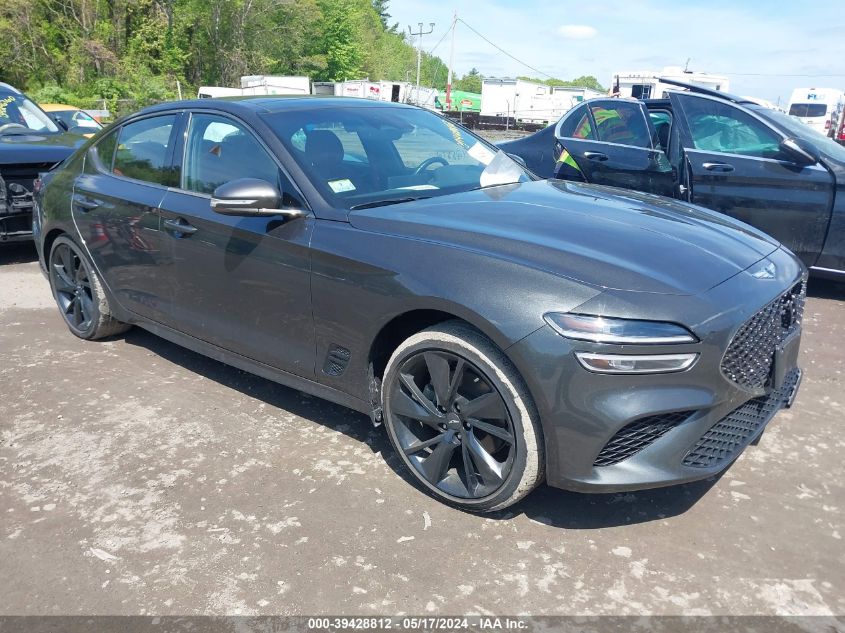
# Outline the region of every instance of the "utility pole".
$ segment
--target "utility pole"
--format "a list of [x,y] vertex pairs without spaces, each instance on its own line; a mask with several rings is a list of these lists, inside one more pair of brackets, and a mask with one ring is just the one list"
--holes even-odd
[[420,78],[421,64],[422,42],[422,36],[433,32],[435,24],[434,22],[429,23],[431,28],[427,31],[423,31],[423,22],[418,23],[419,29],[418,33],[414,33],[410,24],[408,27],[410,36],[419,36],[418,45],[417,65],[416,88],[416,98],[418,104],[420,100]]
[[453,15],[452,28],[451,43],[446,92],[446,110],[447,112],[452,110],[451,103],[451,96],[453,77],[453,65],[455,41],[455,34],[457,19],[458,19],[456,10]]

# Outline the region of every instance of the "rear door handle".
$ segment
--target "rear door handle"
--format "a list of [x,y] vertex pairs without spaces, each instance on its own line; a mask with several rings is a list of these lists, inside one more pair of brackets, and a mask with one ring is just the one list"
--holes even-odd
[[174,232],[184,235],[191,235],[197,232],[197,228],[193,226],[181,218],[178,219],[168,219],[163,222],[166,228]]
[[603,162],[608,160],[610,158],[605,154],[600,152],[587,151],[583,152],[586,159]]
[[72,197],[72,204],[75,209],[81,212],[88,212],[97,208],[103,203],[90,197],[78,194],[74,194]]
[[723,173],[728,173],[734,171],[734,166],[726,163],[716,162],[707,162],[702,165],[705,170],[718,172]]

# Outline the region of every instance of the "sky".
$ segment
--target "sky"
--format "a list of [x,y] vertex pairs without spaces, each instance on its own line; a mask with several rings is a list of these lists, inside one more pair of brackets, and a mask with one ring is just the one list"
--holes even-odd
[[416,32],[421,21],[426,31],[434,21],[434,33],[423,36],[422,47],[448,63],[450,47],[449,31],[455,10],[459,18],[519,61],[506,56],[458,21],[455,42],[454,71],[458,77],[475,67],[485,76],[544,76],[537,71],[563,79],[594,74],[605,87],[609,87],[615,72],[635,70],[661,71],[665,66],[687,66],[691,70],[728,76],[732,94],[758,97],[785,104],[794,88],[823,87],[845,89],[845,0],[784,1],[780,0],[671,0],[581,0],[392,0],[389,5],[390,23],[397,22],[406,33],[410,24]]

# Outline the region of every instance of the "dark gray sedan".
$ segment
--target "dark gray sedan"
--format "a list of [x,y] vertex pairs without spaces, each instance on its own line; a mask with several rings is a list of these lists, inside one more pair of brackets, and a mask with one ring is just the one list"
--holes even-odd
[[473,511],[499,510],[519,500],[541,482],[572,490],[611,491],[647,488],[701,479],[723,470],[757,437],[778,410],[791,404],[802,376],[797,366],[806,270],[797,258],[763,233],[725,216],[658,197],[585,184],[536,180],[500,150],[438,115],[408,106],[331,98],[261,98],[237,101],[202,100],[159,105],[121,120],[92,139],[61,168],[44,176],[35,222],[36,242],[59,309],[72,333],[87,340],[115,335],[134,325],[242,369],[364,412],[381,423],[415,483],[444,502]]

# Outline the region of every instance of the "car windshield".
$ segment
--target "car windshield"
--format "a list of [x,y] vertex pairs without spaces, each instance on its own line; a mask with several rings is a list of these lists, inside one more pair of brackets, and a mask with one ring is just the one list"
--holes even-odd
[[55,133],[60,130],[55,123],[34,103],[22,94],[3,91],[0,95],[0,135],[23,134],[30,132],[46,132]]
[[76,128],[84,128],[81,131],[95,132],[102,127],[95,119],[85,112],[81,110],[60,110],[52,113],[55,117],[63,122],[67,125],[69,130]]
[[796,117],[774,110],[761,108],[754,111],[773,122],[779,127],[785,130],[787,134],[802,138],[812,143],[824,154],[838,161],[845,163],[845,148],[830,138],[812,128]]
[[343,106],[279,112],[265,115],[265,119],[312,182],[330,202],[342,208],[351,209],[394,203],[531,180],[526,170],[504,153],[463,128],[436,114],[418,108],[347,105]]

